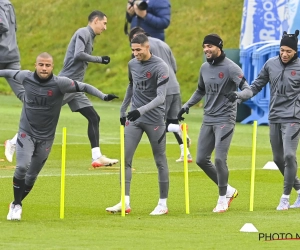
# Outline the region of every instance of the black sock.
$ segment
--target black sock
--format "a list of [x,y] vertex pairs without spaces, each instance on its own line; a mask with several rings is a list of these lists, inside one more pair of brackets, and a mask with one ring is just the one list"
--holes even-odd
[[24,191],[22,195],[22,200],[24,200],[24,199],[29,193],[32,189],[33,188],[33,184],[32,186],[29,186],[25,184]]
[[13,177],[13,186],[14,196],[14,200],[13,204],[18,205],[16,204],[22,205],[21,200],[22,200],[22,196],[24,191],[25,181],[25,179],[21,180],[17,179],[18,178]]
[[76,111],[76,112],[80,112],[88,121],[88,137],[90,141],[91,147],[92,148],[99,147],[99,137],[100,139],[99,129],[100,117],[97,113],[95,109],[91,106],[83,108],[82,108]]
[[183,144],[183,141],[179,134],[177,132],[173,132],[174,135],[179,145]]

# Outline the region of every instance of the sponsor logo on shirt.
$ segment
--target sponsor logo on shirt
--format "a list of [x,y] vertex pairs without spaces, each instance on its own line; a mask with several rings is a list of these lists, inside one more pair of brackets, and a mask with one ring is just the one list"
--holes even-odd
[[222,78],[224,77],[224,73],[222,72],[219,73],[219,78],[223,79]]

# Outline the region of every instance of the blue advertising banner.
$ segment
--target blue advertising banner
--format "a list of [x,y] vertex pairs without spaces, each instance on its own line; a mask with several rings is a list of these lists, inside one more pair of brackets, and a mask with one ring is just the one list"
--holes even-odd
[[264,41],[275,40],[280,40],[282,35],[283,31],[287,31],[289,33],[294,33],[296,29],[300,29],[300,0],[244,0],[243,14],[242,21],[241,33],[240,42],[240,48],[242,49],[253,43]]

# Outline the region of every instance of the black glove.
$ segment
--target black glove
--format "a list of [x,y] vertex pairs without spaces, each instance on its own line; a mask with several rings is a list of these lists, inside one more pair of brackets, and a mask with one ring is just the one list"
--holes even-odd
[[104,101],[110,101],[116,98],[120,98],[119,97],[113,94],[108,94],[104,97]]
[[121,117],[120,120],[120,124],[124,126],[125,126],[126,121],[126,117]]
[[238,99],[237,93],[233,92],[232,92],[225,94],[225,97],[229,99],[229,101],[233,103],[234,102]]
[[110,62],[110,57],[108,56],[102,56],[101,59],[102,57],[102,62],[100,63],[105,64],[109,64]]
[[189,108],[182,108],[179,112],[177,116],[177,117],[179,121],[183,121],[185,118],[181,116],[185,113],[188,114],[189,112]]
[[133,121],[137,120],[140,116],[140,112],[138,110],[134,110],[129,112],[128,113],[127,118],[129,121]]

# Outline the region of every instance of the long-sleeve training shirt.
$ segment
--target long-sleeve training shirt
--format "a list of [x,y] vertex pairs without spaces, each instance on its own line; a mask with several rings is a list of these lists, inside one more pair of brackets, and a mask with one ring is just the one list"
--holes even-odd
[[277,57],[270,58],[265,64],[261,70],[258,76],[255,80],[251,85],[251,90],[255,96],[269,81],[270,85],[270,102],[269,119],[270,123],[283,123],[300,122],[300,59],[298,58],[294,60],[286,65],[283,65],[278,55]]
[[147,124],[164,125],[165,110],[164,103],[166,95],[166,91],[169,75],[168,65],[160,58],[154,55],[152,55],[148,61],[139,61],[134,58],[128,62],[129,83],[120,111],[120,117],[126,117],[126,110],[131,102],[131,106],[130,110],[132,111],[137,109],[142,115],[136,120]]
[[18,48],[16,35],[17,27],[15,12],[13,6],[10,1],[6,0],[0,0],[0,63],[7,63],[18,62],[20,61],[20,57],[19,48]]
[[157,56],[164,60],[164,62],[166,62],[169,67],[169,79],[167,87],[167,93],[166,95],[180,94],[180,87],[176,77],[177,67],[176,61],[171,49],[170,48],[166,43],[156,38],[150,37],[148,37],[150,46],[150,50],[152,54]]
[[83,81],[84,75],[88,66],[88,62],[101,63],[103,58],[99,56],[92,56],[93,46],[95,36],[96,36],[92,28],[88,25],[87,27],[84,27],[77,30],[72,37],[68,46],[64,60],[63,68],[59,74],[59,76],[64,76],[69,77],[77,81]]
[[236,120],[237,106],[237,102],[230,102],[225,96],[225,94],[236,91],[238,87],[241,91],[237,93],[239,99],[245,100],[251,97],[252,95],[249,84],[248,84],[240,67],[231,60],[225,57],[223,60],[216,64],[211,64],[207,62],[203,63],[200,69],[198,81],[198,87],[187,103],[184,104],[183,107],[191,107],[200,101],[205,94],[205,99],[203,123],[209,125],[227,122],[235,124]]
[[62,102],[65,93],[80,92],[86,92],[103,100],[106,95],[91,85],[80,82],[77,82],[65,77],[59,77],[52,74],[47,80],[40,79],[36,73],[25,70],[20,71],[18,70],[0,70],[0,77],[8,77],[13,78],[24,85],[25,95],[19,126],[19,130],[27,133],[34,138],[44,140],[51,140],[55,137],[55,132],[61,110]]

